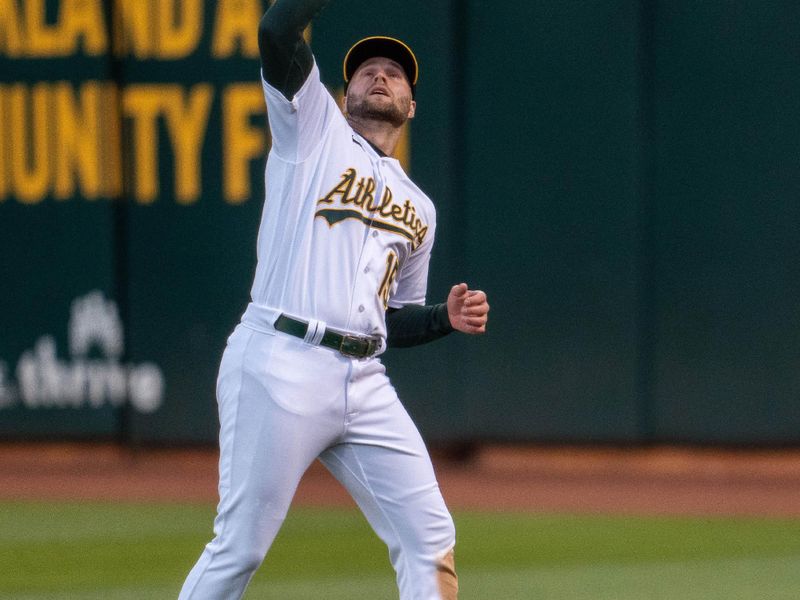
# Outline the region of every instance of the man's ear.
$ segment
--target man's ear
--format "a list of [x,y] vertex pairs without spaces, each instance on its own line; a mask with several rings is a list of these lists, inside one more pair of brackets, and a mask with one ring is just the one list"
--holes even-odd
[[344,114],[347,114],[347,95],[348,94],[344,93],[341,98],[340,102],[341,106],[341,109]]
[[407,116],[409,120],[410,119],[414,118],[416,109],[416,103],[413,99],[410,104],[409,112]]

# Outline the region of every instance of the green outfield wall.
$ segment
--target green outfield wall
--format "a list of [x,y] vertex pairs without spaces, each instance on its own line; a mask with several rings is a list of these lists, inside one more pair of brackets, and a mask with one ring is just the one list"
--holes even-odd
[[[382,32],[408,40],[421,62],[417,115],[402,141],[399,157],[437,205],[438,227],[427,301],[441,302],[452,284],[465,281],[488,292],[492,309],[488,335],[475,339],[454,335],[422,348],[388,351],[384,361],[407,407],[430,441],[504,440],[554,442],[793,444],[800,443],[800,158],[800,61],[800,9],[796,2],[608,0],[515,2],[468,0],[381,2],[334,0],[308,32],[325,83],[337,94],[341,85],[340,59],[353,40]],[[255,26],[267,3],[261,0],[106,0],[0,0],[0,438],[113,438],[135,443],[213,443],[218,427],[214,394],[217,365],[228,335],[246,305],[255,262],[255,240],[263,197],[263,166],[270,143],[260,85]]]

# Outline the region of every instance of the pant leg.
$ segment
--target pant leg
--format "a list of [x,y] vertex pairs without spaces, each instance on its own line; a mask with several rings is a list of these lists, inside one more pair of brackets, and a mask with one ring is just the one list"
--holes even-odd
[[365,367],[368,371],[360,382],[358,374],[354,373],[354,384],[348,388],[350,410],[347,429],[343,442],[325,451],[319,459],[349,491],[378,535],[388,546],[391,561],[396,571],[401,600],[441,600],[437,577],[437,564],[455,545],[455,528],[440,491],[427,450],[416,427],[397,397],[382,369]]
[[338,361],[331,362],[332,353],[322,354],[320,349],[305,347],[300,342],[258,332],[239,326],[229,340],[221,365],[217,388],[220,422],[220,501],[214,525],[215,537],[207,546],[185,582],[178,600],[235,600],[241,598],[254,572],[261,563],[283,522],[300,478],[317,455],[341,433],[344,397],[343,382],[346,378],[347,366]]

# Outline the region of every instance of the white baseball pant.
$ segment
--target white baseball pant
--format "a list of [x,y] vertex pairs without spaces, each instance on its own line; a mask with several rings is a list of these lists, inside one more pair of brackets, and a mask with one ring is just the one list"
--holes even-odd
[[207,546],[185,582],[178,600],[232,600],[241,598],[250,579],[263,560],[284,519],[301,476],[317,457],[348,490],[380,538],[387,544],[402,600],[440,600],[436,571],[437,562],[455,545],[454,525],[438,487],[427,450],[415,426],[399,400],[379,359],[350,359],[333,350],[312,345],[288,335],[240,324],[230,337],[222,359],[217,386],[220,424],[220,500],[214,525],[215,537]]

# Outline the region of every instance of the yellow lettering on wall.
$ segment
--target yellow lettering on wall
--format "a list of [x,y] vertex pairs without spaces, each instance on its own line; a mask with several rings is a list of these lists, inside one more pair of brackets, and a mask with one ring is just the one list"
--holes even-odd
[[46,22],[45,9],[45,0],[26,0],[25,23],[28,56],[47,57],[59,56],[62,45],[58,26],[51,25]]
[[107,108],[101,112],[101,134],[99,143],[101,155],[103,159],[101,167],[101,176],[103,195],[109,198],[118,198],[122,193],[122,155],[121,132],[120,92],[114,84],[108,84],[105,88],[103,105]]
[[204,0],[114,0],[114,30],[113,35],[115,52],[119,55],[130,54],[140,59],[149,58],[168,60],[184,58],[196,50],[202,37],[204,18]]
[[187,204],[195,202],[200,195],[201,185],[201,155],[214,90],[210,84],[198,84],[187,95],[179,85],[137,85],[129,87],[123,94],[123,113],[132,120],[133,164],[133,196],[138,203],[147,204],[153,203],[159,194],[158,147],[158,119],[163,116],[175,158],[175,196],[178,203]]
[[175,190],[177,203],[186,204],[195,203],[200,194],[201,182],[201,156],[214,89],[208,84],[198,84],[190,91],[187,97],[179,87],[172,89],[164,96],[168,101],[165,107],[167,127],[175,154]]
[[18,57],[22,55],[24,50],[23,39],[23,34],[19,15],[17,9],[17,4],[16,0],[0,0],[0,54],[5,54],[10,57]]
[[31,92],[25,85],[17,84],[10,87],[7,100],[10,145],[14,150],[11,154],[11,177],[14,193],[20,202],[26,204],[36,204],[43,199],[47,191],[50,177],[49,162],[47,121],[48,113],[48,91],[47,84],[37,84]]
[[117,55],[131,54],[137,58],[150,58],[153,54],[153,32],[154,28],[151,24],[151,0],[141,0],[137,2],[130,0],[114,0],[113,10],[114,20],[114,45]]
[[105,53],[108,45],[102,3],[90,0],[62,0],[60,20],[61,24],[60,36],[62,40],[64,55],[74,54],[78,52],[79,42],[83,37],[85,53],[89,55],[99,55]]
[[105,159],[100,155],[100,111],[109,109],[101,105],[102,96],[100,84],[96,82],[86,82],[80,90],[80,98],[76,98],[71,85],[65,82],[58,82],[53,89],[54,115],[53,131],[58,131],[58,138],[53,146],[56,151],[54,158],[55,166],[54,197],[58,200],[70,199],[75,193],[76,180],[83,196],[88,199],[97,199],[101,193],[101,185],[100,162]]
[[263,94],[260,85],[252,83],[232,84],[225,90],[223,101],[223,176],[225,201],[231,204],[241,204],[251,196],[250,181],[250,164],[252,160],[263,158],[266,145],[266,133],[264,128],[252,126],[251,117],[265,113]]
[[[88,200],[120,197],[123,193],[123,172],[131,178],[124,190],[136,204],[150,204],[157,200],[161,191],[160,171],[164,157],[174,170],[174,202],[186,205],[196,203],[202,194],[204,151],[216,89],[209,83],[198,84],[188,89],[181,84],[134,84],[120,91],[112,82],[88,80],[78,84],[63,81],[32,83],[0,84],[0,203],[12,199],[22,204],[35,205],[47,198],[63,201],[73,198]],[[265,109],[260,84],[253,82],[232,84],[225,89],[221,101],[221,169],[224,202],[239,205],[250,198],[254,162],[263,160],[269,136],[263,124]],[[123,154],[122,135],[123,118],[129,127],[128,146]],[[130,170],[122,171],[123,156],[130,157]]]
[[177,59],[186,57],[197,48],[202,33],[203,17],[203,4],[201,0],[158,0],[158,25],[159,37],[158,58],[165,59]]
[[243,57],[254,58],[258,56],[257,26],[263,13],[263,8],[261,0],[220,0],[217,5],[212,44],[212,55],[216,58],[226,58],[232,56],[238,49]]
[[159,190],[158,181],[158,119],[162,109],[162,94],[164,94],[164,86],[152,85],[137,85],[128,87],[123,96],[123,113],[133,121],[131,129],[133,150],[133,194],[136,201],[142,204],[151,204],[156,199]]

